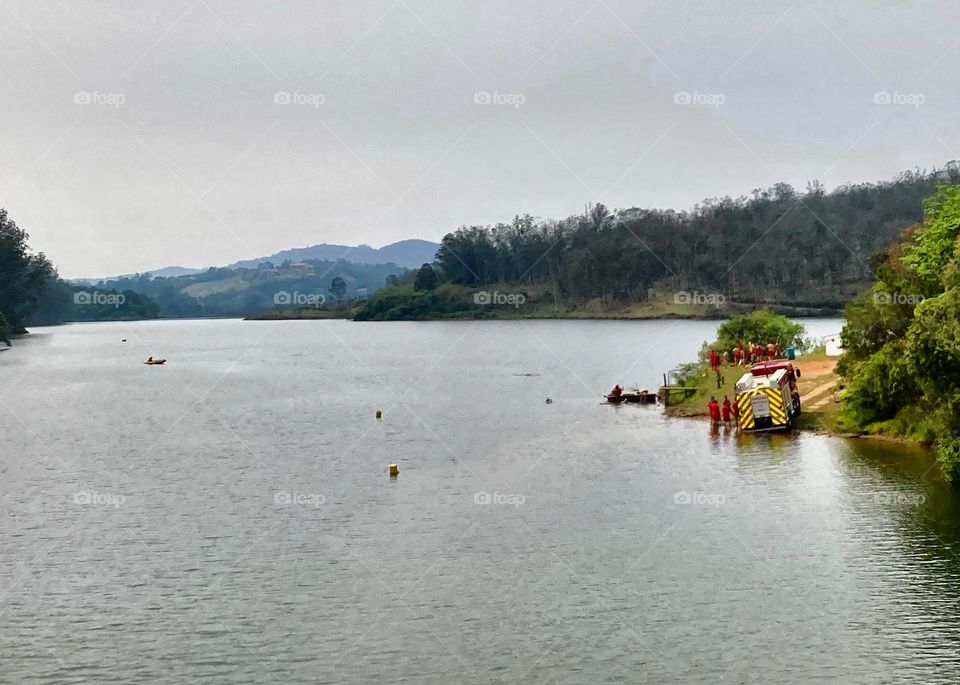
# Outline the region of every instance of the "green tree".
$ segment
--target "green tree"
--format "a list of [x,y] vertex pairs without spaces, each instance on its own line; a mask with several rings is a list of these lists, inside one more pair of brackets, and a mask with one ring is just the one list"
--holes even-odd
[[423,264],[417,273],[414,285],[415,290],[419,291],[424,290],[432,290],[436,288],[439,282],[439,278],[436,272],[430,264]]
[[903,259],[904,264],[912,268],[927,288],[926,294],[942,291],[941,278],[945,268],[956,253],[955,247],[960,227],[960,193],[955,185],[942,184],[937,187],[936,193],[924,202],[925,221],[916,241],[906,246]]
[[37,307],[41,296],[50,281],[55,278],[55,269],[43,253],[32,254],[27,243],[29,236],[10,219],[6,210],[0,207],[0,309],[13,333],[23,332],[31,314]]
[[783,316],[771,313],[769,310],[761,309],[746,315],[733,316],[718,327],[716,349],[729,351],[739,343],[753,342],[759,344],[776,343],[782,348],[803,346],[804,327]]

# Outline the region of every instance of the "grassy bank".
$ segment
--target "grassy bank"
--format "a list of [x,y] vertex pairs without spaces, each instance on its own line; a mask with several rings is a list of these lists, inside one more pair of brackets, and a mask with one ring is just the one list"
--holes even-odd
[[[801,395],[802,411],[795,424],[797,428],[832,433],[845,432],[839,416],[839,379],[834,371],[838,357],[827,357],[822,349],[795,359],[795,365],[801,371],[798,386]],[[707,417],[707,401],[714,395],[720,402],[725,394],[733,401],[735,397],[735,383],[748,367],[740,366],[723,366],[719,389],[714,372],[707,366],[704,371],[685,383],[687,393],[673,392],[664,411],[669,415],[687,417]]]

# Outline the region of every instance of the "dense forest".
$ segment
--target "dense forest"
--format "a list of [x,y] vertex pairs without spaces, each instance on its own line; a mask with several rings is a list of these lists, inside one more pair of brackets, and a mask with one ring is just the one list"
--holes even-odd
[[511,224],[463,227],[445,236],[436,260],[444,280],[477,288],[499,283],[548,285],[558,299],[582,302],[597,299],[614,307],[619,302],[644,300],[655,283],[672,290],[721,292],[727,300],[757,304],[773,303],[838,308],[872,282],[869,257],[922,217],[922,202],[940,182],[960,180],[960,167],[952,162],[941,170],[905,172],[893,181],[843,186],[827,194],[819,183],[811,182],[802,194],[784,182],[744,197],[706,200],[688,212],[634,208],[612,211],[600,203],[563,220],[540,220],[529,215],[517,216]]
[[845,311],[847,322],[842,334],[845,353],[837,369],[848,380],[843,396],[843,416],[858,429],[904,436],[935,445],[944,475],[953,480],[960,478],[960,186],[944,183],[924,204],[925,215],[922,224],[906,229],[898,241],[876,255],[873,261],[877,280],[872,289],[851,301]]

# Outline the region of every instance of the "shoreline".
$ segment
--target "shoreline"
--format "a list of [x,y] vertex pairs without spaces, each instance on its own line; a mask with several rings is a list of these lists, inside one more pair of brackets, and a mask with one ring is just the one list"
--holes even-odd
[[[834,371],[840,357],[827,357],[823,351],[812,354],[799,356],[794,363],[801,373],[798,383],[801,394],[802,409],[792,430],[826,436],[849,439],[862,439],[931,449],[930,446],[906,437],[881,433],[843,430],[839,423],[841,380]],[[663,415],[673,418],[708,420],[706,402],[710,395],[733,397],[733,385],[747,367],[725,366],[722,370],[723,386],[718,390],[715,386],[708,370],[694,388],[694,394],[675,404],[663,404]]]
[[[324,320],[346,320],[360,323],[373,322],[427,322],[450,321],[512,321],[537,320],[618,321],[690,320],[695,321],[721,321],[726,319],[728,315],[723,313],[701,312],[680,313],[674,312],[612,312],[607,314],[592,312],[577,313],[576,311],[561,314],[547,313],[531,313],[515,315],[490,311],[481,311],[471,315],[457,315],[430,317],[377,318],[359,319],[341,314],[308,314],[264,313],[247,315],[240,318],[246,321]],[[842,313],[831,310],[812,312],[804,309],[803,313],[785,314],[791,318],[800,319],[840,318]]]

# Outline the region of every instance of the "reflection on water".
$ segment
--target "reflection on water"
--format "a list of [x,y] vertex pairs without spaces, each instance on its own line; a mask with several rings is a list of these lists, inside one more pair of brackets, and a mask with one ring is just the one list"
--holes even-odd
[[[665,419],[655,407],[608,407],[599,396],[616,381],[653,387],[663,372],[693,355],[716,326],[710,322],[465,322],[438,324],[353,324],[345,322],[176,321],[72,326],[42,331],[0,357],[0,495],[4,504],[0,542],[0,679],[15,682],[375,682],[405,679],[411,682],[744,682],[956,682],[959,676],[960,503],[925,451],[890,444],[819,436],[711,434],[706,422]],[[141,365],[149,353],[171,359],[164,369]],[[400,464],[400,478],[387,477],[388,463]],[[840,326],[824,320],[822,336]]]

